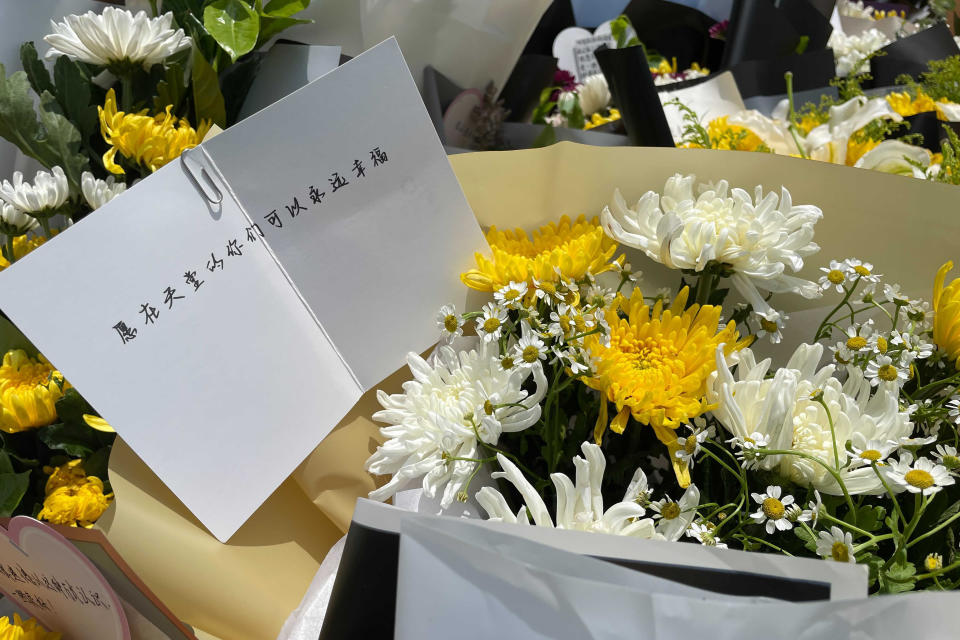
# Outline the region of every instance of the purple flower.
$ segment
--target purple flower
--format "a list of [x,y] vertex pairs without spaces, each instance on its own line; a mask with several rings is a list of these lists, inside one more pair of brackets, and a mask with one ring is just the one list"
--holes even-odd
[[722,20],[724,21],[716,23],[710,27],[708,32],[710,37],[716,39],[725,40],[726,33],[729,26],[729,19]]
[[577,83],[573,74],[565,70],[557,69],[554,75],[553,84],[559,87],[560,90],[565,91],[571,91],[577,88]]

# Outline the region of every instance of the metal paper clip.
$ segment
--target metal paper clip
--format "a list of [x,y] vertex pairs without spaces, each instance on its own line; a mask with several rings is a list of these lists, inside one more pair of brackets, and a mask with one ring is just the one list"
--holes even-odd
[[183,150],[180,156],[180,162],[183,169],[194,186],[211,205],[216,206],[223,202],[223,193],[218,187],[216,183],[207,171],[205,167],[199,166],[200,175],[215,195],[213,196],[205,189],[188,163],[188,154],[192,155],[193,149]]

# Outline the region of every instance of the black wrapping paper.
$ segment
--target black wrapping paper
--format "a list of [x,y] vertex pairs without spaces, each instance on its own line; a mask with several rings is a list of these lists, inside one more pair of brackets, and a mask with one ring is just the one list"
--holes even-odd
[[835,75],[835,65],[832,49],[823,49],[802,54],[762,60],[748,60],[740,62],[730,68],[735,77],[741,96],[745,98],[761,95],[777,95],[786,91],[784,74],[788,71],[793,72],[793,87],[796,92],[826,87]]
[[727,41],[724,55],[723,66],[728,69],[744,61],[778,58],[795,53],[802,35],[790,22],[788,15],[774,6],[771,0],[735,0],[733,6],[726,36]]
[[[829,13],[825,15],[808,0],[776,0],[776,6],[787,18],[793,27],[801,37],[806,36],[808,40],[804,51],[815,51],[825,48],[833,30],[829,20]],[[829,10],[832,14],[832,5]]]
[[576,26],[575,18],[572,7],[571,0],[554,0],[551,6],[546,10],[523,50],[523,54],[536,54],[552,56],[553,43],[557,35],[565,28]]
[[939,120],[935,112],[926,112],[903,118],[910,124],[909,129],[903,128],[897,130],[893,137],[899,138],[909,134],[919,133],[924,137],[920,145],[933,152],[941,152],[941,141],[947,139],[947,134],[944,127],[948,127],[960,135],[960,122],[944,122]]
[[638,39],[651,51],[655,51],[668,58],[676,58],[680,69],[687,69],[695,62],[712,70],[716,70],[722,62],[724,42],[710,37],[709,30],[716,22],[713,18],[693,8],[663,0],[632,0],[622,13],[629,17],[638,35]]
[[652,146],[673,147],[674,143],[643,49],[640,45],[621,49],[601,49],[596,52],[596,57],[608,83],[614,102],[620,110],[622,121],[632,144],[636,146]]
[[525,54],[520,57],[499,96],[503,101],[505,108],[509,110],[508,120],[514,122],[528,122],[538,104],[540,94],[543,88],[552,85],[554,75],[557,69],[557,60],[550,55],[534,54]]
[[872,58],[870,63],[874,86],[885,86],[897,84],[896,79],[901,73],[915,76],[927,70],[927,63],[932,60],[944,59],[960,53],[949,29],[945,23],[940,23],[934,26],[885,46],[880,50],[884,54]]

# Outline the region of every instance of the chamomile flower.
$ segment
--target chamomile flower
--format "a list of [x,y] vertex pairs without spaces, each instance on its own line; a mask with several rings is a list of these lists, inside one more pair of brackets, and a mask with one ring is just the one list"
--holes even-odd
[[608,288],[600,286],[597,284],[592,284],[586,290],[581,298],[582,302],[591,307],[602,309],[609,305],[614,300],[615,296],[614,291]]
[[960,457],[955,447],[947,445],[938,444],[933,455],[937,462],[942,465],[951,472],[956,473],[960,467]]
[[700,452],[701,444],[714,435],[713,427],[708,427],[704,418],[700,417],[695,417],[693,426],[687,425],[691,433],[687,436],[677,438],[678,449],[674,452],[675,457],[685,463],[689,469],[693,468],[695,461],[696,455]]
[[685,491],[678,502],[668,497],[650,504],[650,509],[654,512],[653,517],[656,522],[656,531],[670,541],[676,541],[680,539],[693,521],[696,515],[696,509],[699,504],[700,494],[696,486],[692,484]]
[[765,529],[768,534],[772,534],[776,531],[791,530],[794,524],[786,517],[786,511],[789,506],[794,503],[794,498],[791,494],[783,496],[781,487],[773,485],[767,487],[766,493],[751,493],[752,498],[759,504],[758,511],[750,515],[757,524],[765,524]]
[[882,296],[885,301],[892,303],[909,303],[910,299],[901,290],[901,285],[894,283],[884,283],[882,286]]
[[592,368],[587,364],[589,361],[589,356],[580,349],[573,347],[565,349],[554,347],[552,350],[556,360],[569,369],[571,376],[588,375]]
[[930,357],[935,349],[935,346],[931,343],[927,342],[920,336],[910,332],[894,331],[890,341],[893,344],[903,348],[906,352],[908,352],[916,359],[924,359]]
[[808,504],[808,509],[811,516],[811,525],[815,527],[818,522],[820,514],[823,509],[823,505],[820,493],[818,490],[814,490],[814,500],[811,500]]
[[820,270],[826,274],[819,278],[820,289],[825,292],[833,287],[838,293],[844,293],[844,285],[847,280],[847,269],[845,264],[835,260],[831,260],[829,267],[821,267]]
[[791,523],[802,522],[809,522],[813,517],[812,511],[802,509],[798,504],[793,504],[786,507],[785,516]]
[[482,317],[477,320],[477,332],[485,342],[494,342],[498,340],[502,334],[504,326],[508,319],[508,314],[506,309],[492,302],[489,302],[482,307]]
[[494,299],[503,306],[512,309],[516,309],[522,306],[523,298],[527,294],[528,288],[527,282],[519,282],[511,281],[510,283],[494,292]]
[[864,262],[855,258],[849,258],[843,262],[852,278],[859,278],[862,283],[875,283],[879,282],[880,275],[873,273],[874,266],[868,262]]
[[869,321],[859,325],[852,325],[847,328],[845,332],[847,336],[844,345],[852,351],[861,351],[867,349],[869,343],[869,339],[873,332],[872,322]]
[[941,554],[935,553],[929,553],[924,560],[924,568],[929,572],[936,571],[943,568],[943,558]]
[[784,323],[788,318],[787,314],[780,312],[776,312],[775,320],[770,320],[761,315],[756,314],[754,319],[758,322],[760,328],[757,333],[758,338],[768,337],[772,344],[779,344],[782,339],[782,330]]
[[565,337],[572,335],[575,331],[574,320],[577,311],[570,306],[564,303],[560,303],[550,314],[550,323],[548,326],[548,332],[555,337],[558,341],[562,343]]
[[748,469],[756,468],[763,456],[756,451],[768,446],[770,440],[770,436],[754,432],[750,436],[744,437],[734,437],[727,441],[734,448],[737,459],[740,460],[744,469]]
[[531,366],[546,358],[548,353],[548,349],[545,343],[530,327],[525,321],[521,328],[521,337],[514,347],[514,359],[517,364],[521,366]]
[[890,469],[887,473],[889,479],[901,488],[912,493],[920,493],[924,495],[931,495],[940,491],[945,486],[952,485],[956,482],[944,466],[937,464],[926,458],[919,458],[914,461],[912,454],[906,450],[898,461],[891,463]]
[[448,341],[460,336],[462,336],[464,323],[461,317],[457,312],[455,305],[448,304],[441,307],[436,316],[436,323],[443,335]]
[[949,417],[953,420],[954,423],[960,425],[960,395],[954,395],[951,399],[946,402],[945,407],[947,408]]
[[890,346],[890,341],[878,332],[872,334],[868,340],[868,348],[875,353],[879,355],[882,355],[886,354]]
[[834,353],[833,360],[838,363],[845,365],[851,363],[854,357],[854,352],[846,346],[845,342],[840,342],[828,348]]
[[686,532],[686,536],[696,538],[703,545],[718,548],[728,548],[727,544],[718,541],[714,533],[714,529],[706,524],[692,523]]
[[883,464],[884,460],[894,452],[897,448],[897,443],[890,441],[883,443],[877,440],[870,440],[858,446],[855,444],[851,444],[851,449],[854,455],[850,459],[850,464],[851,468],[862,466],[868,466],[874,463]]
[[875,387],[884,382],[889,383],[894,383],[899,387],[903,385],[909,378],[908,367],[904,367],[900,360],[895,361],[890,357],[886,355],[882,355],[869,362],[864,372],[866,377],[870,380],[870,384]]
[[853,539],[851,533],[845,532],[837,526],[832,526],[830,532],[823,531],[819,533],[819,538],[817,541],[817,552],[822,558],[838,562],[847,563],[856,563],[853,550]]

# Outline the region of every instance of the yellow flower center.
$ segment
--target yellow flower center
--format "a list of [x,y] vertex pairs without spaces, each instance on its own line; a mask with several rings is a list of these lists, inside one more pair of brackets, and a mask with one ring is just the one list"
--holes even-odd
[[831,556],[834,561],[845,563],[849,561],[849,547],[843,542],[839,541],[835,541],[832,546],[831,551]]
[[888,343],[886,339],[882,337],[877,337],[877,347],[878,351],[882,354],[886,353],[888,349]]
[[859,455],[860,458],[868,461],[875,462],[882,458],[882,454],[880,451],[873,449],[862,451]]
[[877,374],[880,379],[884,381],[894,381],[897,379],[898,373],[897,369],[893,365],[887,364],[880,367]]
[[507,300],[512,301],[516,299],[520,296],[520,291],[513,289],[508,289],[504,294],[504,298]]
[[535,346],[532,345],[525,347],[522,353],[522,357],[523,361],[529,364],[536,362],[540,354],[540,350]]
[[571,318],[567,315],[560,315],[558,322],[560,326],[562,331],[566,334],[570,332],[571,324]]
[[762,511],[766,517],[772,520],[778,520],[784,517],[785,509],[783,503],[778,499],[773,497],[769,497],[764,499],[761,505]]
[[867,340],[861,336],[854,336],[849,338],[846,342],[847,347],[854,350],[858,350],[863,348],[867,345]]
[[944,466],[950,469],[955,469],[960,467],[960,458],[955,456],[947,455],[942,458],[941,462]]
[[444,319],[444,326],[447,332],[453,333],[457,331],[459,327],[458,318],[452,314],[448,314]]
[[937,554],[929,554],[924,561],[924,565],[927,571],[934,571],[942,568],[942,557]]
[[692,455],[696,450],[698,442],[695,437],[691,436],[686,438],[683,446],[684,450],[688,455]]
[[667,502],[662,506],[660,511],[662,518],[670,520],[678,518],[681,514],[681,510],[678,503],[674,502]]
[[841,284],[845,281],[845,277],[843,272],[837,269],[833,269],[828,272],[827,277],[828,281],[834,284]]
[[484,332],[489,333],[495,332],[499,328],[501,324],[500,320],[497,318],[489,318],[484,321],[483,328]]
[[843,364],[847,364],[850,362],[849,361],[842,358],[839,352],[835,352],[834,357],[834,358],[838,363]]
[[550,282],[541,282],[538,286],[541,290],[550,295],[555,295],[557,290],[556,286]]
[[513,368],[515,364],[512,357],[506,356],[501,361],[501,367],[506,370]]
[[905,474],[904,478],[909,484],[922,490],[934,486],[935,482],[933,477],[929,472],[919,469],[913,469]]
[[768,333],[776,333],[778,329],[777,324],[764,318],[760,318],[760,325],[762,330]]
[[865,267],[861,265],[856,265],[853,270],[859,275],[862,276],[867,276],[871,275],[870,270]]
[[492,403],[488,400],[487,399],[484,403],[483,407],[484,411],[487,415],[493,415],[494,413],[494,407]]

